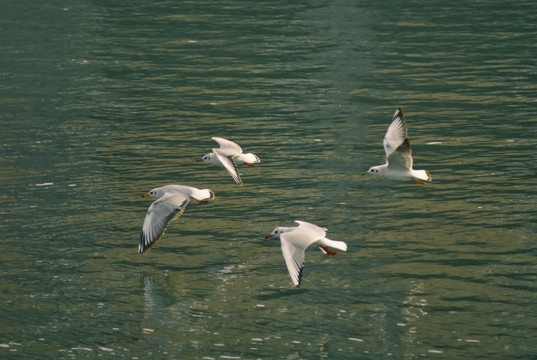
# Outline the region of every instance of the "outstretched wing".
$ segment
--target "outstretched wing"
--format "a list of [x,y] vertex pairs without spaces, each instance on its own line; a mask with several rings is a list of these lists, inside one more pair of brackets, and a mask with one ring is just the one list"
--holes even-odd
[[294,220],[299,225],[295,230],[283,233],[280,236],[282,251],[289,273],[294,285],[298,287],[300,285],[304,263],[305,253],[306,249],[312,244],[319,240],[323,239],[326,233],[326,229],[322,228],[310,223],[298,220]]
[[387,157],[388,168],[394,170],[407,170],[412,168],[413,164],[413,160],[411,154],[411,148],[409,140],[408,141],[408,137],[400,146]]
[[[326,228],[322,228],[314,224],[307,222],[299,220],[295,220],[295,224],[296,222],[299,226],[299,229],[305,233],[306,231],[309,235],[309,237],[313,238],[316,240],[324,238],[326,235],[327,230]],[[308,245],[309,246],[312,242]]]
[[236,164],[232,157],[225,154],[219,149],[214,148],[213,151],[219,160],[225,168],[226,168],[237,184],[241,185],[243,184]]
[[189,201],[189,197],[179,193],[165,193],[163,196],[152,203],[147,212],[141,232],[139,247],[139,253],[144,253],[161,238],[170,222],[180,216],[184,211]]
[[401,108],[398,108],[394,114],[390,125],[385,135],[383,142],[384,147],[387,159],[391,154],[391,153],[400,147],[403,143],[407,137],[407,129],[406,124],[403,113]]
[[294,239],[291,232],[281,234],[280,237],[282,252],[289,274],[294,285],[297,287],[299,286],[301,281],[305,255],[305,251],[308,245],[304,246],[305,244],[301,242],[294,241]]
[[412,168],[412,160],[410,143],[407,137],[407,128],[402,108],[398,108],[394,114],[390,125],[384,138],[383,143],[386,155],[386,160],[390,169],[396,170],[398,169],[403,170]]
[[[310,240],[307,242],[307,246],[311,245],[314,242],[326,238],[326,234],[327,230],[326,228],[322,228],[314,224],[309,223],[304,221],[296,220],[294,221],[300,226],[298,227],[303,234],[307,234],[307,238]],[[326,248],[319,245],[319,246],[324,255],[325,254],[333,255],[337,253],[331,251]]]
[[219,144],[220,148],[220,150],[224,152],[229,155],[237,155],[241,153],[242,153],[242,151],[241,147],[237,144],[233,142],[223,138],[217,137],[212,137],[211,139],[215,141]]

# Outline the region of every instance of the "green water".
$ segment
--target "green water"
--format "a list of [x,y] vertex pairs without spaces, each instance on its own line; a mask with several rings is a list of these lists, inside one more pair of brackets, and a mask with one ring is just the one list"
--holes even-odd
[[[70,358],[187,359],[528,359],[537,357],[536,240],[537,52],[537,6],[536,2],[462,1],[158,1],[51,1],[6,2],[0,15],[0,201],[0,357],[4,359]],[[192,203],[148,254],[137,255],[139,233],[150,201],[139,196],[152,188],[172,183],[212,188],[217,199],[205,204]],[[285,268],[278,240],[264,238],[276,225],[291,226],[296,218],[328,227],[328,237],[348,242],[348,252],[329,258],[312,248],[307,252],[302,287],[294,289]],[[427,169],[434,178],[432,184],[398,183],[361,176],[362,172],[383,162],[382,138],[397,105],[405,109],[416,169]],[[195,162],[215,145],[210,136],[227,137],[261,158],[261,166],[241,168],[245,187],[238,187],[223,169]]]

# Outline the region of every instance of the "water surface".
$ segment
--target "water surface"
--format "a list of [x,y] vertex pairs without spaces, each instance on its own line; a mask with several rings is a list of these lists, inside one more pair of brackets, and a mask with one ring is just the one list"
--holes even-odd
[[[53,358],[302,359],[531,358],[535,356],[536,290],[535,126],[537,6],[531,2],[465,1],[455,5],[440,1],[388,2],[365,1],[231,2],[145,1],[93,1],[12,3],[0,14],[0,135],[0,230],[4,233],[0,258],[0,351],[2,358]],[[147,256],[136,254],[138,237],[150,201],[139,196],[152,188],[171,183],[212,188],[217,198],[208,204],[192,203]],[[302,287],[292,288],[277,240],[263,239],[277,225],[291,225],[296,218],[328,227],[330,237],[348,242],[349,252],[328,258],[312,248],[307,253]],[[416,169],[427,169],[433,176],[432,184],[398,183],[361,176],[362,171],[383,162],[382,137],[397,106],[405,108]],[[232,139],[261,158],[261,166],[241,169],[245,187],[239,188],[224,170],[194,161],[213,148],[212,135]]]

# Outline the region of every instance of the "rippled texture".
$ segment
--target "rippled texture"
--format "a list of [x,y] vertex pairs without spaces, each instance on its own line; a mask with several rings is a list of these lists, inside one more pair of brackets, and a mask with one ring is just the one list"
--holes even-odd
[[[6,3],[0,17],[0,183],[0,230],[4,233],[0,258],[0,358],[88,358],[267,359],[446,358],[453,359],[530,358],[535,355],[536,301],[536,161],[537,7],[534,2],[446,1],[302,1],[289,3],[269,1],[59,1]],[[139,195],[168,182],[212,188],[217,198],[208,204],[192,203],[148,254],[137,255],[139,232],[150,201]],[[330,258],[313,249],[308,250],[302,287],[292,288],[277,240],[263,239],[276,225],[291,225],[298,218],[327,227],[329,237],[347,241],[349,252]],[[362,171],[383,162],[382,138],[397,105],[405,108],[416,168],[430,170],[432,184],[398,183],[361,176]],[[211,135],[232,139],[261,158],[261,166],[241,168],[245,187],[239,188],[224,170],[194,161],[214,147]]]

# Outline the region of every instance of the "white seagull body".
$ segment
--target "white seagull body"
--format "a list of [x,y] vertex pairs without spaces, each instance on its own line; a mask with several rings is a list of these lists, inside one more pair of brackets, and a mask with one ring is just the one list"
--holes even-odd
[[225,167],[238,185],[242,185],[242,181],[237,167],[237,163],[244,163],[249,166],[253,166],[261,161],[254,153],[248,153],[244,154],[240,146],[234,142],[218,137],[212,137],[211,139],[217,142],[221,146],[218,148],[213,148],[211,153],[207,154],[197,161],[204,161],[214,165]]
[[403,181],[412,179],[421,184],[432,180],[430,174],[425,170],[414,170],[410,142],[407,136],[407,128],[403,113],[402,108],[398,108],[393,115],[392,121],[387,131],[383,141],[386,157],[386,163],[382,165],[372,167],[367,171],[362,174],[364,175],[369,174],[381,176],[389,179]]
[[319,246],[324,254],[331,255],[337,255],[337,253],[327,248],[329,247],[343,251],[347,251],[347,246],[346,242],[333,240],[326,238],[326,233],[327,229],[304,221],[295,220],[299,227],[278,227],[274,229],[272,233],[265,237],[268,238],[275,236],[280,237],[281,246],[283,255],[289,274],[294,285],[297,287],[301,284],[302,271],[304,266],[305,251],[310,245],[315,244]]
[[199,202],[206,202],[215,198],[214,193],[208,189],[196,189],[198,188],[182,185],[168,185],[156,188],[141,196],[158,198],[150,206],[147,212],[142,229],[140,239],[138,251],[141,254],[147,251],[164,233],[170,222],[178,218],[184,211],[191,198],[193,198]]

